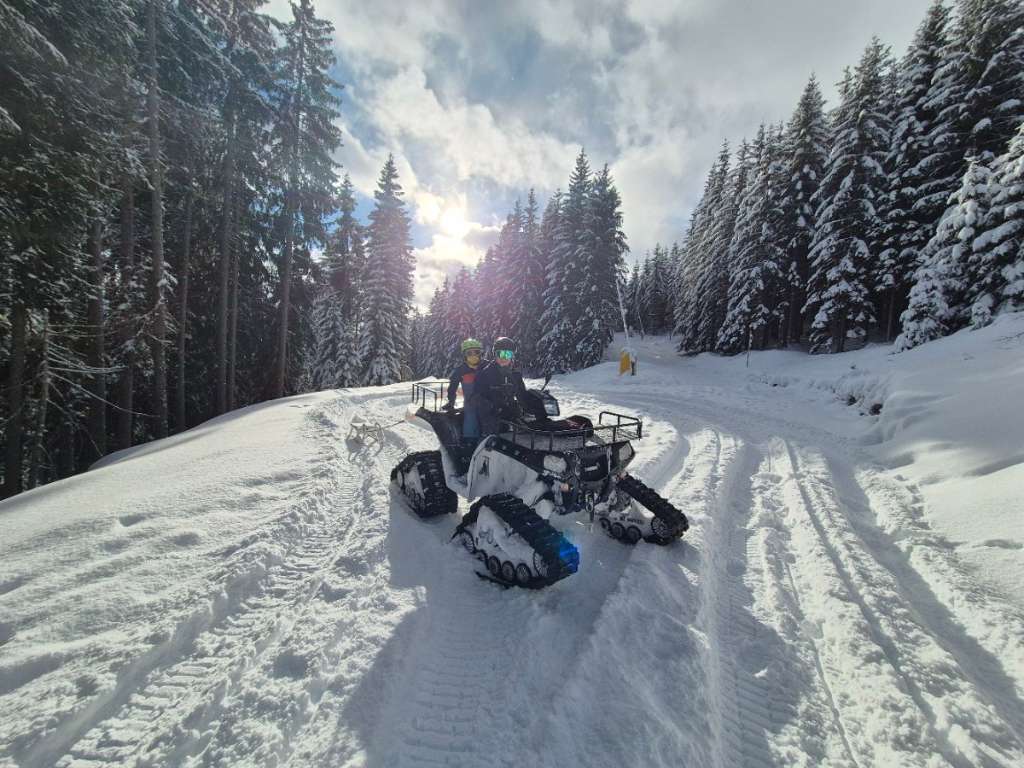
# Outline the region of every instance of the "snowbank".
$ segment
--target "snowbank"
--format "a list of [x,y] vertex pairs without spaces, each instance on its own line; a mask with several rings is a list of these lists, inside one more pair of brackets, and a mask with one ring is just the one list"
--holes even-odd
[[[896,355],[890,345],[879,344],[841,355],[810,356],[798,351],[765,351],[731,357],[707,355],[678,359],[672,341],[659,336],[634,341],[642,374],[654,364],[653,375],[666,379],[662,366],[678,362],[670,373],[688,388],[706,381],[711,386],[724,380],[744,384],[743,390],[781,389],[772,406],[794,421],[825,427],[860,444],[879,465],[916,483],[922,491],[925,516],[966,561],[981,571],[985,579],[1024,607],[1024,312],[1000,315],[991,326],[976,331],[966,330]],[[621,336],[611,349],[621,348]]]

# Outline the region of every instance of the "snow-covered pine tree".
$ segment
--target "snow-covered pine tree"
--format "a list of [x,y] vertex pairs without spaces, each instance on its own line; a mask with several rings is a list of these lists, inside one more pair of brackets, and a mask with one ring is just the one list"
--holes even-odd
[[[947,210],[926,250],[926,255],[914,278],[924,283],[913,287],[907,311],[903,314],[904,332],[898,340],[898,348],[905,349],[961,327],[972,318],[976,324],[987,322],[986,300],[976,304],[963,282],[972,280],[972,250],[956,244],[957,234],[949,230],[959,223],[965,231],[987,226],[976,218],[987,210],[989,177],[996,159],[1024,119],[1024,101],[1021,97],[1021,73],[1024,69],[1024,6],[1015,0],[961,0],[948,44],[943,52],[943,61],[933,81],[934,94],[928,106],[939,114],[929,135],[934,151],[927,168],[936,182],[936,195],[947,190],[952,208]],[[966,172],[958,176],[965,162],[970,162]]]
[[278,52],[279,70],[275,104],[277,116],[272,136],[274,160],[283,181],[282,245],[280,274],[278,348],[273,393],[280,398],[286,391],[291,298],[294,266],[303,275],[309,268],[309,250],[312,244],[326,242],[325,219],[331,211],[337,178],[333,153],[341,144],[341,133],[335,121],[339,114],[336,108],[340,101],[333,91],[341,87],[327,74],[335,62],[332,40],[333,24],[316,17],[311,0],[297,0],[291,5],[293,18],[282,29],[283,44]]
[[922,107],[933,117],[928,126],[927,145],[931,150],[920,164],[923,178],[928,180],[921,204],[943,211],[947,202],[953,198],[972,158],[985,162],[1003,151],[1024,117],[1024,101],[1021,97],[1020,73],[1024,68],[1024,8],[1018,0],[959,0],[955,22],[948,28],[947,41],[939,53],[939,63]]
[[436,289],[430,303],[423,330],[424,336],[426,376],[443,376],[449,357],[449,351],[447,347],[448,335],[446,329],[447,303],[449,292],[449,283],[446,277],[443,284]]
[[656,334],[662,332],[664,324],[667,320],[666,315],[665,276],[661,273],[663,261],[661,257],[662,248],[660,244],[656,244],[654,250],[645,254],[642,268],[639,274],[638,303],[641,309],[640,321],[645,333]]
[[1024,118],[1024,7],[1020,0],[960,0],[966,55],[964,73],[968,84],[958,122],[961,126],[969,126],[968,153],[983,160],[1002,154]]
[[706,256],[701,247],[707,227],[708,211],[712,184],[717,176],[717,162],[712,165],[706,179],[702,195],[690,216],[679,259],[676,263],[674,273],[671,281],[675,291],[673,320],[674,324],[674,332],[680,336],[678,350],[688,352],[696,345],[697,322],[697,287],[701,276],[707,267]]
[[853,343],[863,343],[874,316],[870,295],[871,244],[879,229],[874,203],[887,187],[883,166],[889,136],[887,118],[878,111],[883,100],[882,87],[889,54],[887,48],[875,37],[867,47],[853,75],[841,88],[844,99],[835,113],[835,132],[824,178],[816,196],[816,224],[809,257],[811,264],[805,311],[812,313],[811,338],[812,352],[843,352]]
[[305,356],[307,369],[306,378],[312,388],[316,390],[356,386],[360,383],[363,368],[359,356],[360,281],[365,259],[362,228],[354,217],[356,201],[352,184],[347,173],[338,193],[339,218],[326,243],[324,267],[324,283],[316,292],[310,314],[312,347]]
[[38,476],[22,446],[37,443],[40,419],[37,411],[52,394],[62,407],[47,410],[51,425],[66,417],[75,432],[85,411],[81,400],[98,395],[96,386],[107,373],[102,367],[102,339],[53,338],[52,349],[59,343],[67,350],[93,343],[92,371],[73,355],[64,361],[61,383],[36,393],[29,385],[40,377],[39,356],[29,357],[55,323],[95,325],[94,333],[102,333],[103,315],[87,318],[77,297],[85,287],[96,295],[91,307],[103,310],[105,220],[113,205],[113,181],[126,166],[117,141],[121,115],[110,84],[123,82],[121,74],[135,56],[133,34],[138,31],[134,8],[123,3],[104,0],[88,4],[0,3],[0,196],[0,316],[7,377],[0,384],[0,442],[7,448],[0,497],[12,496]]
[[626,284],[623,297],[630,333],[640,332],[644,325],[642,319],[643,309],[641,303],[641,281],[640,262],[638,258],[633,262],[633,266]]
[[683,256],[683,249],[678,242],[674,241],[669,251],[667,265],[668,272],[667,279],[667,308],[666,329],[670,339],[675,329],[675,319],[677,315],[676,303],[682,293],[678,281],[680,273],[680,266]]
[[925,247],[922,263],[915,275],[908,308],[901,317],[903,331],[896,341],[896,350],[902,351],[947,334],[964,326],[969,319],[967,297],[969,293],[968,264],[972,251],[972,243],[979,234],[979,225],[985,220],[991,172],[986,163],[974,159],[970,163],[957,192],[950,202],[952,206],[940,221],[935,235]]
[[314,298],[310,312],[310,333],[309,346],[304,356],[303,384],[305,389],[316,391],[347,386],[351,370],[343,353],[343,344],[350,343],[348,337],[352,327],[346,323],[341,308],[341,303],[335,291],[325,285]]
[[520,265],[517,274],[521,283],[520,302],[516,312],[518,316],[515,332],[519,347],[520,367],[528,373],[541,373],[538,357],[538,342],[541,332],[541,318],[543,310],[543,294],[546,265],[544,261],[540,239],[540,222],[538,218],[538,206],[534,190],[530,189],[523,215],[522,234],[516,261]]
[[426,321],[426,316],[414,309],[410,321],[410,333],[409,346],[410,350],[409,361],[409,367],[414,379],[422,378],[428,375],[427,350],[425,333]]
[[561,373],[577,369],[579,365],[576,332],[581,314],[579,288],[587,244],[586,220],[591,183],[590,170],[585,153],[581,150],[577,158],[567,191],[559,205],[558,225],[547,273],[548,282],[545,292],[545,308],[542,323],[545,332],[541,342],[545,372]]
[[[775,128],[769,147],[770,152],[768,209],[770,218],[764,239],[771,264],[766,269],[766,275],[771,279],[772,285],[769,295],[767,332],[764,337],[764,343],[785,347],[790,341],[791,296],[804,285],[787,250],[790,235],[783,230],[786,217],[785,207],[789,190],[791,148],[789,144],[785,123],[780,121]],[[791,278],[798,281],[796,287],[790,283]]]
[[726,317],[718,333],[717,350],[727,353],[736,353],[749,347],[762,348],[767,344],[769,331],[779,326],[779,320],[787,315],[784,299],[784,252],[780,245],[779,223],[782,217],[781,207],[783,186],[786,181],[781,162],[781,136],[762,125],[753,146],[755,160],[752,179],[746,188],[740,205],[730,246],[731,279],[728,291],[728,308]]
[[722,150],[712,169],[696,218],[696,230],[691,232],[687,247],[694,264],[692,299],[687,301],[688,311],[680,343],[680,350],[692,353],[713,350],[718,331],[725,316],[730,265],[728,245],[731,239],[734,224],[729,199],[734,190],[730,186],[730,155],[727,143],[723,142]]
[[981,223],[984,229],[972,245],[972,253],[968,260],[968,284],[972,326],[978,327],[988,324],[995,313],[1002,308],[1018,309],[1024,306],[1024,123],[1021,124],[1006,153],[995,160],[986,195],[989,208]]
[[494,265],[487,279],[491,283],[485,287],[489,298],[481,309],[490,315],[489,334],[492,338],[500,336],[518,337],[519,308],[522,304],[524,286],[518,271],[522,265],[523,213],[521,202],[517,199],[511,212],[507,216],[493,251]]
[[886,165],[888,181],[878,258],[873,270],[875,288],[879,295],[880,318],[888,341],[897,334],[897,319],[905,307],[913,275],[920,262],[921,254],[945,208],[948,193],[934,174],[935,160],[929,138],[938,116],[931,104],[934,100],[933,82],[942,63],[942,55],[948,44],[947,30],[949,11],[941,0],[936,0],[930,8],[898,69],[899,75],[895,113]]
[[[487,249],[484,257],[473,272],[471,281],[461,289],[454,285],[450,299],[450,312],[452,303],[461,303],[472,320],[472,332],[485,346],[486,352],[493,339],[501,335],[507,335],[503,318],[505,311],[503,304],[503,277],[501,271],[504,250],[507,246],[508,238],[507,226],[502,229],[506,233],[505,242],[498,242]],[[459,359],[459,353],[457,349],[450,353],[453,360]],[[454,335],[458,332],[448,321]]]
[[[594,177],[589,192],[585,217],[585,246],[582,250],[582,268],[579,281],[580,313],[574,333],[580,368],[594,365],[603,359],[605,349],[613,337],[615,328],[621,323],[617,287],[624,268],[624,256],[628,249],[622,226],[621,200],[606,164]],[[666,265],[662,259],[662,284],[667,281]]]
[[[222,148],[218,189],[209,193],[219,197],[220,209],[215,215],[221,219],[217,225],[218,252],[216,305],[215,414],[226,412],[235,396],[229,383],[230,353],[237,345],[230,342],[232,314],[237,319],[237,299],[234,314],[230,311],[232,293],[237,297],[238,281],[232,279],[235,247],[245,224],[237,214],[239,199],[247,196],[250,191],[272,186],[280,190],[280,173],[275,180],[268,178],[265,133],[270,116],[266,96],[274,90],[276,42],[271,19],[257,11],[263,0],[232,0],[232,2],[208,2],[195,5],[210,27],[218,31],[217,45],[223,52],[225,81],[222,86],[222,123],[219,137]],[[279,370],[279,359],[261,361],[262,368],[273,371]],[[263,199],[260,211],[281,202]],[[132,410],[129,402],[120,404],[128,413]],[[264,346],[270,345],[269,340],[261,340]]]
[[808,255],[815,225],[813,198],[823,177],[828,151],[828,128],[824,111],[824,100],[816,78],[812,75],[787,126],[786,143],[789,168],[789,181],[783,201],[783,212],[779,234],[789,259],[786,271],[786,281],[789,287],[789,324],[786,341],[799,342],[803,336],[804,324],[803,306],[806,299],[806,288],[809,271]]
[[375,193],[375,204],[367,231],[367,261],[363,285],[366,309],[361,319],[359,355],[364,364],[363,383],[367,385],[382,385],[399,381],[408,352],[407,324],[413,292],[412,281],[413,262],[409,231],[410,225],[393,155],[389,155],[381,171]]
[[479,337],[479,317],[472,300],[475,288],[474,278],[466,267],[462,267],[456,275],[451,285],[450,298],[446,306],[445,331],[446,363],[444,367],[446,371],[451,371],[461,362],[462,358],[460,345],[463,340],[472,336]]
[[362,281],[366,260],[364,227],[355,219],[355,193],[349,177],[346,173],[341,189],[339,200],[340,217],[330,239],[327,260],[331,284],[335,289],[344,325],[344,334],[340,340],[338,352],[341,359],[334,387],[358,386],[363,363],[359,356],[359,320],[362,313]]

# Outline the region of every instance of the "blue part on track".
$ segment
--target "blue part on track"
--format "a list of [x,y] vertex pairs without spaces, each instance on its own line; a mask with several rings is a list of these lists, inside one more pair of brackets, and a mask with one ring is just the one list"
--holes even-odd
[[580,558],[578,549],[562,534],[558,544],[558,555],[560,559],[571,573],[577,572]]

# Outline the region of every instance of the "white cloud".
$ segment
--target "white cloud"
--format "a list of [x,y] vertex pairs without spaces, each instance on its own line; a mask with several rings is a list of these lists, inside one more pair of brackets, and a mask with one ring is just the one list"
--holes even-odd
[[480,177],[514,188],[534,186],[552,188],[561,183],[576,151],[576,147],[534,130],[517,117],[499,123],[489,107],[456,98],[451,104],[442,104],[434,90],[428,86],[425,72],[417,67],[406,67],[394,76],[380,81],[364,106],[373,117],[377,127],[397,143],[415,142],[431,154],[431,165],[456,183]]
[[705,159],[703,150],[696,150],[693,144],[681,140],[626,148],[610,168],[623,201],[624,226],[633,257],[642,259],[645,252],[659,242],[666,245],[681,239],[681,210],[696,203],[696,199],[688,199],[686,190],[681,189],[680,180],[689,174],[702,172]]
[[[426,310],[436,287],[440,285],[446,277],[453,277],[463,267],[472,269],[484,255],[484,250],[468,243],[462,237],[453,237],[443,234],[434,234],[431,244],[427,247],[415,249],[413,253],[417,261],[416,271],[414,275],[414,304],[422,310]],[[476,225],[478,229],[485,230],[480,225]]]
[[[432,240],[415,251],[424,261],[417,277],[417,297],[428,296],[447,269],[474,262],[483,253],[477,243],[490,229],[467,220],[467,210],[482,220],[503,221],[509,201],[534,186],[543,198],[555,188],[565,186],[578,147],[585,146],[595,168],[608,161],[622,196],[625,228],[634,255],[679,238],[722,141],[753,136],[759,123],[788,119],[812,70],[831,99],[843,66],[855,64],[872,33],[880,32],[900,55],[932,0],[791,1],[784,3],[752,3],[747,0],[514,0],[498,4],[468,4],[439,0],[356,4],[355,0],[317,0],[318,14],[334,23],[336,51],[347,78],[342,111],[349,129],[338,157],[362,194],[371,195],[387,152],[393,152],[414,218]],[[286,0],[272,0],[270,8],[282,18],[290,16]],[[479,199],[480,189],[497,191],[497,199]]]

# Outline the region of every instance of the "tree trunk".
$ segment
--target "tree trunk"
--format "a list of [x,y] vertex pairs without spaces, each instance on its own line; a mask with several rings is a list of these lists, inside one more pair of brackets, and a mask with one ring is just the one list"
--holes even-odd
[[291,205],[288,205],[286,218],[288,231],[286,235],[281,280],[281,290],[278,349],[278,356],[275,380],[273,390],[273,397],[278,398],[284,396],[287,364],[288,321],[290,302],[291,268],[293,240],[293,221],[294,215],[291,211]]
[[[65,414],[61,421],[58,443],[57,459],[57,474],[60,479],[74,475],[77,469],[76,456],[76,438],[77,430],[71,416]],[[60,396],[63,400],[65,395],[62,391]]]
[[238,307],[240,256],[236,238],[238,229],[239,211],[238,193],[233,198],[232,215],[232,249],[230,289],[229,328],[229,344],[227,390],[227,410],[233,410],[236,406],[236,371],[237,349]]
[[303,43],[298,51],[297,77],[292,107],[293,111],[291,133],[292,142],[289,175],[289,183],[286,200],[285,231],[285,239],[281,280],[281,295],[277,368],[274,386],[274,397],[283,397],[285,390],[287,363],[287,347],[289,324],[291,273],[295,231],[296,189],[298,182],[299,148],[303,103],[305,39],[303,35]]
[[[90,298],[88,308],[88,323],[94,331],[88,361],[91,368],[100,369],[105,367],[104,269],[104,256],[102,240],[102,221],[97,217],[93,224],[90,242],[93,264],[93,294]],[[91,459],[97,459],[107,453],[106,417],[107,399],[106,374],[94,372],[90,378],[89,428]]]
[[49,336],[48,315],[44,313],[43,324],[43,335],[42,356],[40,376],[40,399],[37,426],[30,462],[29,483],[29,488],[37,487],[41,480],[41,471],[44,449],[44,439],[47,421],[47,408],[49,399],[50,381],[49,360]]
[[232,198],[234,182],[236,117],[229,105],[229,113],[227,117],[227,143],[225,155],[223,202],[220,251],[217,338],[217,353],[216,414],[223,414],[227,409],[227,361],[228,309],[231,239]]
[[3,497],[10,497],[22,491],[22,446],[24,418],[24,400],[23,393],[28,311],[23,305],[15,304],[12,310],[12,347],[9,374],[7,385],[7,398],[10,408],[6,433],[7,447],[3,491]]
[[154,393],[156,416],[156,432],[158,438],[167,437],[168,419],[165,340],[166,338],[166,307],[163,297],[164,262],[163,257],[163,200],[162,195],[163,171],[160,155],[160,101],[157,62],[157,17],[159,0],[150,0],[147,15],[149,68],[148,107],[150,165],[150,176],[152,188],[152,266],[150,286],[150,294],[154,315],[154,328],[151,346],[154,363]]
[[894,339],[893,334],[895,314],[897,287],[898,286],[894,285],[890,288],[889,295],[886,340],[890,342]]
[[238,306],[239,284],[239,255],[236,250],[233,256],[231,283],[231,293],[229,325],[228,391],[228,410],[233,410],[236,406],[236,363],[237,359],[238,325],[239,310]]
[[188,321],[188,300],[193,204],[194,199],[190,165],[188,175],[185,203],[182,253],[179,269],[179,298],[178,321],[176,398],[176,415],[175,424],[177,432],[184,431],[188,427],[186,419],[186,387],[185,370]]
[[840,312],[837,324],[838,326],[837,335],[834,341],[834,352],[841,353],[845,351],[847,328],[847,312],[844,310]]
[[[133,183],[129,174],[125,174],[123,181],[123,196],[120,219],[122,291],[122,302],[129,305],[121,320],[122,325],[118,336],[122,346],[127,346],[133,338],[134,308],[130,306],[133,291],[132,282],[135,268],[134,251],[134,196]],[[129,351],[124,354],[123,364],[125,369],[121,372],[118,384],[116,423],[116,442],[118,449],[123,449],[131,446],[133,433],[133,395],[134,355]]]

